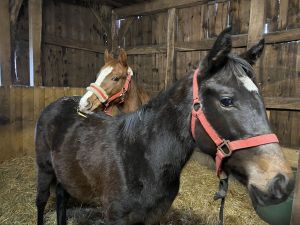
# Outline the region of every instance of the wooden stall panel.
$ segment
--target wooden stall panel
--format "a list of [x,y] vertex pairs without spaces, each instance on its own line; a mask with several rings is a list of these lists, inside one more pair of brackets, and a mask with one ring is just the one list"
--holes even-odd
[[[217,2],[212,4],[208,4],[208,13],[207,17],[208,29],[208,38],[217,37],[219,33],[225,29],[229,24],[230,1],[226,1],[224,2]],[[245,7],[247,6],[242,6]]]
[[11,158],[13,154],[13,153],[10,147],[10,98],[9,87],[0,87],[0,103],[1,101],[0,113],[0,156],[4,158],[5,159]]
[[232,0],[230,3],[230,17],[231,21],[232,29],[233,34],[246,34],[248,31],[250,15],[250,0]]
[[132,67],[134,74],[134,80],[140,85],[145,88],[148,93],[152,96],[154,96],[159,92],[164,89],[164,78],[166,63],[166,54],[162,54],[140,55],[133,55],[129,56],[128,60],[128,64]]
[[[300,44],[297,42],[290,42],[288,43],[284,43],[265,46],[265,51],[259,69],[259,79],[264,97],[272,97],[275,101],[277,97],[283,98],[287,98],[291,97],[296,98],[300,98]],[[270,121],[275,133],[280,137],[280,140],[283,145],[291,147],[300,147],[300,133],[298,124],[300,124],[300,111],[281,111],[271,110],[270,115]],[[283,109],[284,105],[282,105]]]
[[[85,43],[92,43],[97,44],[104,47],[107,43],[108,33],[110,30],[110,23],[111,13],[110,8],[99,4],[91,6],[87,5],[84,7],[79,5],[67,4],[60,1],[55,1],[51,0],[45,2],[44,17],[44,35],[48,37],[52,37],[55,41],[55,38],[61,38],[65,40],[74,40]],[[95,12],[106,26],[106,27],[99,23],[99,22],[95,16],[91,11],[91,9]]]
[[200,61],[207,55],[207,51],[193,51],[191,52],[177,52],[177,63],[176,61],[177,66],[176,75],[176,79],[178,80],[191,73],[192,70],[196,68],[199,64]]
[[272,0],[266,0],[266,18],[265,22],[268,26],[268,32],[272,32],[291,29],[300,28],[300,4],[299,0],[282,0],[278,1]]
[[95,81],[97,74],[104,63],[103,54],[98,54],[91,52],[51,45],[44,45],[43,58],[44,58],[43,73],[43,81],[45,86],[61,86],[80,87],[84,87]]
[[[160,13],[151,15],[141,16],[135,17],[132,21],[131,25],[129,26],[125,35],[119,39],[119,46],[124,48],[128,48],[136,46],[145,45],[166,44],[167,17],[167,13],[163,12],[164,13]],[[123,26],[127,26],[126,25],[127,20],[132,20],[130,18],[123,20],[118,20],[117,24],[119,32],[120,31],[124,30]]]
[[192,7],[178,9],[177,16],[177,34],[176,32],[178,42],[198,41],[204,39],[208,37],[208,21],[207,14],[208,8],[207,4],[201,4],[203,5],[199,5]]

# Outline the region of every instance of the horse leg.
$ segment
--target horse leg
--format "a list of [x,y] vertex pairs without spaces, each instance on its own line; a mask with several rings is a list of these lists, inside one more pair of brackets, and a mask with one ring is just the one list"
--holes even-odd
[[69,198],[69,194],[68,194],[60,183],[58,183],[56,187],[56,204],[57,220],[57,224],[60,225],[65,225],[67,224],[66,211],[66,205]]
[[37,225],[43,225],[43,216],[45,208],[46,205],[50,194],[50,188],[51,184],[55,177],[55,176],[53,173],[49,172],[45,172],[40,169],[38,171],[37,191],[36,201],[37,213]]

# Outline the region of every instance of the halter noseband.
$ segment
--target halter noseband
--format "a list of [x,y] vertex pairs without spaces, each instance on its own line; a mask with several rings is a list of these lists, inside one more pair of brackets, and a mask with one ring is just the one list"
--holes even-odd
[[106,110],[111,104],[112,103],[117,101],[115,100],[118,100],[117,103],[120,104],[124,102],[125,95],[127,92],[128,91],[132,75],[128,73],[123,88],[118,92],[110,97],[109,98],[106,92],[106,91],[97,84],[95,83],[91,83],[89,87],[87,87],[87,90],[92,92],[96,95],[99,100],[104,106],[104,112],[105,112],[109,115],[111,114],[106,111]]
[[271,143],[279,143],[277,136],[274,134],[264,134],[244,139],[231,141],[221,138],[214,129],[211,125],[206,118],[202,109],[202,106],[199,99],[198,90],[198,84],[197,77],[199,72],[199,68],[194,72],[193,79],[193,105],[191,121],[191,130],[194,140],[196,140],[195,129],[197,118],[206,132],[217,147],[216,158],[215,156],[216,169],[217,175],[220,176],[222,169],[222,161],[226,158],[230,157],[234,151],[241,150],[247,148],[254,147]]

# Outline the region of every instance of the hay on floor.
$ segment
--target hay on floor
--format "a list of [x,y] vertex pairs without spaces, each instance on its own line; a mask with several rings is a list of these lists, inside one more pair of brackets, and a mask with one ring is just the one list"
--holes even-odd
[[[191,160],[187,165],[182,174],[180,192],[171,209],[162,222],[163,225],[213,225],[217,224],[219,201],[215,202],[213,196],[218,186],[218,181],[213,171],[193,160]],[[35,192],[35,168],[34,157],[26,156],[7,161],[0,165],[0,224],[5,225],[32,225],[36,223]],[[230,225],[266,225],[255,213],[251,205],[246,189],[236,182],[231,181],[225,208],[225,224]],[[99,225],[103,225],[100,211],[96,209],[83,209],[78,208],[68,210],[69,221],[68,225],[87,225],[86,220],[93,221],[88,224]],[[47,206],[46,213],[46,225],[56,225],[55,206],[54,199],[50,199]]]

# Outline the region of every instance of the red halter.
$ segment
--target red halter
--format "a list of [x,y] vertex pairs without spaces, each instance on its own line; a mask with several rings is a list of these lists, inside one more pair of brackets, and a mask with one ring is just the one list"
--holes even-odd
[[[191,121],[191,131],[194,139],[196,140],[195,131],[196,120],[198,119],[200,123],[206,132],[215,144],[217,146],[217,150],[215,159],[217,175],[219,176],[222,170],[222,162],[224,158],[230,157],[233,152],[239,150],[246,149],[244,148],[254,147],[266,144],[273,143],[279,143],[277,136],[274,134],[264,134],[244,139],[240,140],[231,141],[221,138],[213,128],[206,118],[202,109],[198,94],[198,86],[197,77],[199,72],[199,68],[194,72],[193,81],[193,105]],[[195,106],[199,106],[199,109],[195,109]]]
[[104,104],[105,108],[104,107],[104,112],[105,112],[109,115],[111,114],[105,110],[111,105],[111,103],[118,99],[119,101],[116,103],[120,104],[124,102],[124,98],[129,88],[130,83],[132,75],[131,74],[127,74],[126,80],[122,89],[118,92],[110,97],[108,97],[108,96],[104,89],[99,86],[95,83],[91,83],[87,90],[92,91],[97,97],[100,101],[100,102]]

